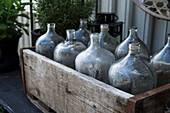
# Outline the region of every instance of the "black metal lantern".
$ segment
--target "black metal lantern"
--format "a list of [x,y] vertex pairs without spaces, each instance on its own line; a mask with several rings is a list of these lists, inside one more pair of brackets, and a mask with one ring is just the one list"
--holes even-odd
[[96,16],[95,14],[96,18],[96,23],[94,23],[91,25],[90,26],[90,30],[93,32],[100,32],[100,24],[108,24],[109,26],[109,34],[114,37],[119,36],[120,36],[120,40],[119,40],[121,43],[122,39],[122,34],[123,22],[118,22],[118,18],[119,19],[117,15],[115,13],[116,9],[115,11],[115,7],[111,6],[114,5],[116,2],[116,0],[106,0],[108,1],[108,5],[109,7],[106,11],[106,8],[101,5],[105,2],[107,1],[105,0],[97,0],[96,3],[96,11],[95,9],[96,13],[95,12]]
[[[106,24],[115,23],[118,19],[118,17],[115,13],[115,7],[113,6],[116,2],[116,0],[97,0],[96,3],[96,17],[98,18],[97,21],[98,23],[102,24]],[[108,8],[106,8],[101,4],[105,4],[103,3],[109,3],[107,4]]]

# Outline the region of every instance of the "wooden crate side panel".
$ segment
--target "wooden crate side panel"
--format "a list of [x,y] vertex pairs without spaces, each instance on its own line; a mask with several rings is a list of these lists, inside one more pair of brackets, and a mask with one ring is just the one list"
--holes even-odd
[[20,51],[20,57],[21,55],[20,59],[21,63],[20,62],[21,67],[21,71],[23,84],[24,92],[27,93],[26,88],[25,74],[24,68],[24,64],[23,51],[25,49],[29,49],[34,51],[35,49],[35,47],[28,47],[26,48],[21,48]]
[[27,90],[32,94],[50,107],[57,112],[62,113],[81,113],[79,112],[90,113],[125,113],[126,111],[127,103],[127,99],[133,96],[129,94],[110,86],[103,83],[85,75],[75,71],[67,67],[53,61],[34,52],[29,50],[24,50],[24,62],[25,74]]
[[139,95],[137,95],[128,99],[128,112],[131,113],[162,113],[166,112],[163,110],[165,110],[165,106],[168,102],[169,100],[170,102],[170,84],[168,84],[160,87],[147,92]]

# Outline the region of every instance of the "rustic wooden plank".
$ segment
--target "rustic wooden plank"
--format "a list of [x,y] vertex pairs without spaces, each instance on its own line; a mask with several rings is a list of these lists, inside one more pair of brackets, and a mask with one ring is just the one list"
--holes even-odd
[[34,52],[30,50],[24,50],[24,55],[23,53],[24,60],[25,76],[27,83],[26,81],[27,90],[37,98],[48,105],[49,107],[59,113],[78,113],[82,112],[87,113],[124,113],[126,112],[127,104],[127,99],[133,96],[133,95],[127,93],[117,89],[99,81],[78,72],[61,64],[55,62]]
[[[47,106],[39,100],[38,99],[34,100],[31,96],[32,95],[27,95],[27,96],[32,103],[38,108],[41,109],[42,112],[47,113],[56,113],[56,112],[52,110]],[[43,105],[42,106],[42,104],[43,104]]]
[[165,108],[165,104],[166,105],[169,100],[170,102],[170,84],[165,85],[160,87],[147,92],[139,95],[137,95],[128,99],[128,113],[164,113]]
[[20,56],[21,60],[21,71],[23,84],[24,92],[27,93],[26,88],[25,74],[24,65],[23,52],[24,49],[36,50],[35,49],[35,47],[26,47],[28,48],[21,48],[20,50],[20,54],[21,58]]

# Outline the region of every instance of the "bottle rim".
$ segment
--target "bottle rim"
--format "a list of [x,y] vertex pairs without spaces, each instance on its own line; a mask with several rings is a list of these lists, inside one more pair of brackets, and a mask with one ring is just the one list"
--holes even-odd
[[51,26],[55,26],[55,23],[47,23],[47,27],[48,25]]
[[170,37],[170,33],[169,34],[168,32],[167,37]]
[[70,33],[71,32],[75,32],[75,29],[68,29],[67,28],[66,33],[69,32]]
[[96,36],[97,38],[99,35],[99,33],[92,33],[91,32],[90,37]]
[[107,24],[101,24],[100,27],[102,29],[109,29],[109,25]]
[[130,32],[131,31],[133,30],[137,31],[138,27],[137,29],[137,26],[132,26],[128,28]]
[[87,19],[80,19],[80,22],[87,22]]

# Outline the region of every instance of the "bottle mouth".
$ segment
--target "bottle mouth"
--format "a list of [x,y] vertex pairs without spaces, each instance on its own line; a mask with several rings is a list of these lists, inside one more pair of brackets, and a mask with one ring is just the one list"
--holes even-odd
[[85,28],[87,28],[87,19],[80,19],[80,27]]
[[137,27],[135,26],[133,26],[129,28],[129,31],[137,31]]
[[73,29],[69,29],[67,30],[66,31],[67,35],[67,39],[70,40],[74,40],[75,38],[75,30]]
[[92,38],[96,37],[97,39],[99,37],[99,33],[93,33],[89,36]]
[[75,34],[75,30],[73,29],[68,29],[67,28],[66,33],[71,34]]
[[107,24],[101,24],[100,27],[102,29],[109,29],[109,25]]
[[51,26],[51,27],[56,25],[54,24],[56,23],[47,23],[47,26]]
[[87,19],[80,19],[80,24],[82,22],[87,23]]
[[80,24],[83,25],[87,25],[87,19],[80,19]]

